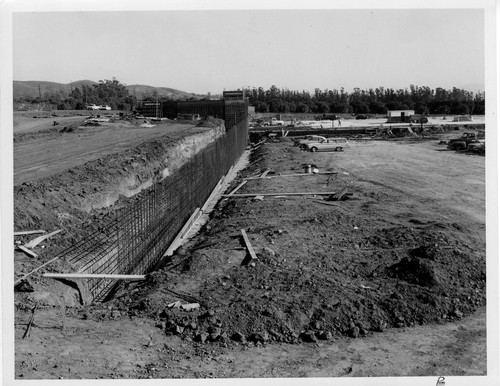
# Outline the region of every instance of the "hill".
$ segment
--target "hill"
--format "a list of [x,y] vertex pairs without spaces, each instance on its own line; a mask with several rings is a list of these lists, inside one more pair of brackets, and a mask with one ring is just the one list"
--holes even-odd
[[131,95],[136,96],[137,99],[141,99],[148,95],[151,96],[156,91],[158,94],[158,96],[163,96],[175,99],[188,99],[192,97],[196,98],[201,96],[196,94],[170,88],[164,87],[157,87],[145,85],[128,85],[126,87]]
[[[47,92],[51,94],[53,93],[62,92],[66,94],[70,93],[72,88],[80,87],[83,85],[91,86],[98,83],[90,80],[82,80],[76,81],[66,84],[54,82],[42,81],[19,81],[13,80],[13,99],[26,97],[33,98],[38,97],[40,92],[42,96]],[[140,99],[147,95],[153,95],[156,90],[158,96],[165,96],[174,99],[188,99],[192,97],[202,97],[196,94],[165,87],[157,87],[145,85],[130,85],[126,87],[130,94]]]

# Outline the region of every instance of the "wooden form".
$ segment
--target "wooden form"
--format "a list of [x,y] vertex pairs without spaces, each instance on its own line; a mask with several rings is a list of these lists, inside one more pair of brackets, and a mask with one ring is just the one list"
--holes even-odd
[[253,248],[247,235],[245,230],[241,228],[241,232],[247,249],[249,253],[252,260],[257,259],[257,257]]
[[44,277],[58,279],[100,279],[123,280],[146,280],[146,275],[135,275],[113,274],[99,274],[77,273],[46,273],[42,275]]
[[201,209],[201,212],[204,212],[208,207],[213,199],[218,193],[222,187],[222,185],[225,179],[225,176],[223,176],[219,181],[215,188],[213,190],[208,198],[204,204]]
[[196,209],[172,242],[163,256],[171,256],[176,249],[181,245],[185,237],[195,222],[201,214],[200,208],[196,208]]

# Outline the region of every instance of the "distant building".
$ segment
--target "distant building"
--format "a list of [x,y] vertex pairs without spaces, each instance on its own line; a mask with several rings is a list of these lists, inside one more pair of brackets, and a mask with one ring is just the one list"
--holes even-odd
[[387,123],[408,122],[410,121],[410,117],[415,114],[415,110],[389,110],[387,113]]
[[223,99],[226,100],[240,100],[244,99],[244,95],[242,90],[238,90],[234,91],[223,91]]

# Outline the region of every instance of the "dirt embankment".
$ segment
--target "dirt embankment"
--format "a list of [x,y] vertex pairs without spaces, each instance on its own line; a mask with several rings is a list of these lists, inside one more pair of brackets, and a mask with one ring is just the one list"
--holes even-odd
[[[39,256],[35,260],[26,256],[21,252],[15,251],[15,273],[17,278],[35,268],[51,258],[58,252],[82,239],[100,226],[106,226],[105,218],[116,210],[126,205],[128,201],[138,199],[141,191],[171,174],[194,155],[224,133],[223,121],[215,120],[198,127],[175,124],[165,124],[150,128],[141,128],[133,125],[123,130],[123,123],[111,124],[106,127],[84,128],[78,125],[73,131],[44,131],[23,135],[25,140],[20,143],[24,146],[16,152],[16,157],[31,160],[30,146],[39,147],[40,152],[50,155],[58,152],[61,146],[72,143],[73,149],[66,148],[67,162],[63,156],[56,166],[65,170],[51,173],[51,168],[41,171],[42,177],[34,181],[24,182],[14,187],[14,231],[41,229],[50,232],[59,229],[63,231],[52,237],[33,249]],[[110,154],[109,148],[103,148],[104,154],[99,158],[99,148],[104,146],[117,135],[116,131],[120,131],[123,148],[129,139],[129,147]],[[16,241],[25,243],[38,235],[16,236]],[[81,164],[74,164],[74,158],[80,155],[91,160]],[[22,161],[14,166],[22,174]],[[43,141],[40,136],[51,135],[51,140]],[[36,160],[43,165],[46,161],[43,157]],[[136,143],[141,136],[145,136],[144,142]]]

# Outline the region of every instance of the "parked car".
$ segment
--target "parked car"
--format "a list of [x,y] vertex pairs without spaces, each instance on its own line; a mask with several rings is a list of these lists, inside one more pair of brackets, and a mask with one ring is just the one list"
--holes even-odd
[[294,146],[299,146],[301,150],[305,150],[306,149],[306,145],[311,142],[316,142],[324,140],[326,140],[327,139],[323,136],[315,135],[308,135],[300,139],[293,140],[295,141]]
[[476,142],[469,143],[468,148],[468,150],[474,152],[482,154],[486,153],[485,152],[485,140],[479,140]]
[[470,132],[466,132],[459,138],[452,139],[448,141],[447,147],[450,149],[455,150],[467,150],[470,144],[473,143],[478,142],[476,133]]
[[312,152],[323,151],[343,151],[345,147],[350,147],[346,138],[326,138],[317,142],[311,142],[306,144],[306,149]]

